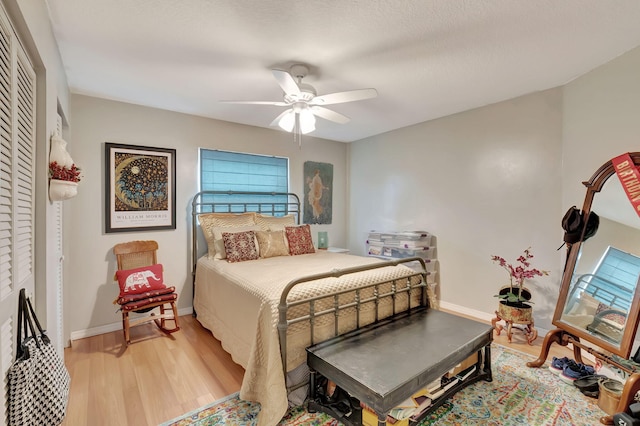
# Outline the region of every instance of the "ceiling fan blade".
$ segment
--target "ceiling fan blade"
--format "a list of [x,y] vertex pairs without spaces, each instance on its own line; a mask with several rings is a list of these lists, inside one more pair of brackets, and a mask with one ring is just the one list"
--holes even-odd
[[291,111],[291,109],[287,109],[277,116],[270,124],[270,126],[278,126],[281,119]]
[[329,109],[323,107],[317,106],[313,106],[309,109],[311,109],[312,113],[317,116],[325,119],[331,121],[341,124],[345,124],[349,122],[350,118],[344,115]]
[[355,101],[374,98],[378,95],[376,89],[370,88],[366,89],[360,89],[349,91],[333,93],[315,97],[308,103],[311,105],[326,105],[350,102]]
[[273,68],[272,72],[275,78],[280,86],[283,90],[285,94],[290,96],[293,95],[299,96],[301,92],[293,77],[287,72],[282,70],[274,69]]
[[259,105],[285,106],[289,105],[288,104],[284,102],[280,101],[275,102],[273,101],[243,101],[225,100],[221,100],[220,103],[246,104]]

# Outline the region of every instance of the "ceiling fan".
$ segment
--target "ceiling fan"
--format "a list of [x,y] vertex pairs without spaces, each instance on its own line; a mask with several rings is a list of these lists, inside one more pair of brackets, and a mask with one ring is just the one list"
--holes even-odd
[[284,92],[283,101],[221,101],[221,102],[241,104],[268,105],[289,107],[271,122],[271,126],[277,125],[287,131],[294,133],[294,140],[296,135],[300,143],[300,134],[306,134],[315,130],[316,116],[337,123],[344,124],[350,121],[349,117],[325,107],[327,105],[343,103],[373,98],[377,96],[377,90],[370,88],[339,92],[318,96],[314,87],[308,84],[302,83],[302,79],[308,75],[309,69],[306,65],[296,64],[290,67],[290,72],[277,69],[272,70],[273,75]]

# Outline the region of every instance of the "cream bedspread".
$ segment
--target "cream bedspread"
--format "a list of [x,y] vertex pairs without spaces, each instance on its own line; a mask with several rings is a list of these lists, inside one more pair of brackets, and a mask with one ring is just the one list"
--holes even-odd
[[[258,419],[258,425],[275,425],[284,415],[288,407],[285,380],[282,365],[277,327],[278,319],[278,306],[282,291],[289,282],[299,277],[367,264],[381,262],[376,258],[347,255],[322,251],[315,254],[276,257],[236,263],[202,258],[198,261],[194,305],[198,320],[220,340],[224,349],[231,354],[233,360],[246,369],[240,393],[242,399],[260,402],[261,410]],[[332,292],[339,288],[349,288],[369,283],[386,281],[409,275],[413,271],[403,266],[382,268],[336,278],[329,278],[299,285],[289,296],[289,300]],[[305,348],[310,345],[308,328],[298,325],[289,328],[287,342],[287,370],[291,371],[306,361]],[[333,319],[328,316],[315,328],[316,342],[328,337],[333,331]],[[361,324],[371,322],[374,318],[374,304],[370,303],[361,310]],[[341,331],[355,327],[355,313],[350,321],[339,321]],[[392,313],[391,303],[382,304],[381,318]],[[406,309],[407,298],[399,297],[396,306],[398,310]],[[419,297],[416,291],[411,306],[417,306]]]

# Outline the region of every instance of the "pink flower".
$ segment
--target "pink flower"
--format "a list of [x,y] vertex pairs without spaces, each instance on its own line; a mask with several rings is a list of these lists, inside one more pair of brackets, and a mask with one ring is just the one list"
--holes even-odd
[[[531,249],[530,247],[524,250],[524,254],[519,256],[514,264],[510,264],[502,257],[494,255],[491,256],[491,260],[498,263],[499,266],[505,269],[509,273],[510,279],[510,292],[504,295],[497,295],[497,297],[505,299],[511,302],[518,302],[527,301],[521,295],[525,279],[530,279],[536,276],[548,275],[548,271],[531,268],[530,260],[534,257],[531,253]],[[518,290],[517,295],[513,290],[515,286]]]

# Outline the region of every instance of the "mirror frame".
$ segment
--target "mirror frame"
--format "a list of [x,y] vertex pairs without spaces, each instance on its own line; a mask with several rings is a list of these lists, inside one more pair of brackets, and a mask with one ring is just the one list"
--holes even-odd
[[[624,331],[619,346],[615,346],[606,340],[598,338],[586,330],[581,329],[561,320],[570,288],[571,282],[582,243],[578,241],[567,248],[568,254],[563,274],[559,295],[554,314],[552,324],[557,327],[582,340],[592,343],[605,350],[624,358],[628,359],[631,351],[638,326],[638,321],[640,317],[640,283],[637,283]],[[616,173],[611,160],[601,166],[588,181],[581,182],[587,187],[586,194],[582,209],[586,218],[591,209],[593,199],[596,193],[600,192],[607,180]],[[636,168],[640,165],[640,152],[630,152],[629,154]]]

